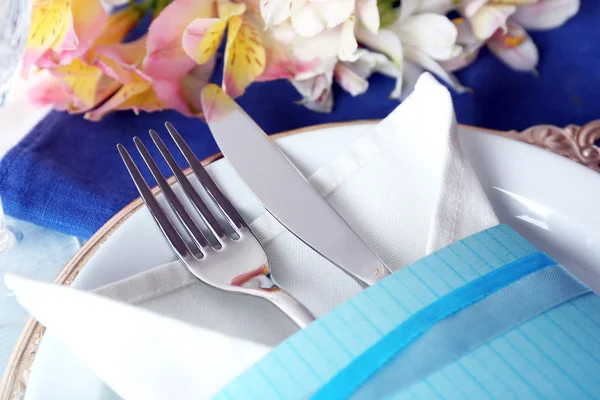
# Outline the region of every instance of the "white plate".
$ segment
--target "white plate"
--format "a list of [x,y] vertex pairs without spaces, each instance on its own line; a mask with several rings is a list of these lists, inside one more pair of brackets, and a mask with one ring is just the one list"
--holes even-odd
[[[583,271],[600,267],[600,213],[595,209],[593,199],[600,199],[600,174],[567,159],[532,146],[487,133],[479,132],[474,128],[461,127],[460,135],[461,145],[475,169],[501,221],[509,224],[542,250],[572,269]],[[88,290],[110,283],[173,260],[174,256],[145,208],[140,208],[115,229],[87,262],[72,286]],[[65,347],[48,333],[43,338],[35,359],[26,392],[26,399],[103,399],[118,398],[112,391],[76,360]],[[330,126],[280,138],[278,143],[304,174],[309,175],[327,162],[368,128],[368,124],[350,124],[341,126]],[[265,211],[239,180],[225,159],[209,165],[208,170],[249,221]]]

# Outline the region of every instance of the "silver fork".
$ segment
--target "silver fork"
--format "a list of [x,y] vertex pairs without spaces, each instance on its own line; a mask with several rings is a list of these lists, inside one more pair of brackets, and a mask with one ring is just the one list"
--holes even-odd
[[133,140],[138,150],[176,216],[182,224],[194,245],[190,246],[177,231],[173,223],[159,204],[136,165],[122,144],[116,146],[142,198],[165,237],[178,257],[191,273],[201,281],[223,290],[256,296],[268,300],[276,306],[301,328],[313,321],[314,317],[306,308],[290,295],[276,285],[272,277],[266,254],[260,244],[236,209],[220,190],[186,143],[172,125],[166,122],[167,129],[192,170],[235,234],[230,234],[221,224],[207,206],[155,131],[150,129],[151,138],[172,171],[186,196],[200,216],[210,233],[203,232],[190,215],[159,170],[143,143],[136,136]]

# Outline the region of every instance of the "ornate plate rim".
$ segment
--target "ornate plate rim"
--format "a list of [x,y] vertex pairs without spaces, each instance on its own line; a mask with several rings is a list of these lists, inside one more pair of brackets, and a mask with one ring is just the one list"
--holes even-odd
[[[600,148],[594,144],[600,139],[600,120],[595,120],[583,126],[572,125],[562,128],[550,125],[533,126],[523,131],[500,131],[461,124],[460,127],[472,129],[482,132],[498,135],[534,145],[571,159],[592,169],[600,172]],[[0,387],[0,400],[21,399],[24,395],[31,366],[45,329],[40,323],[30,317],[27,322],[8,361]],[[126,220],[143,205],[141,198],[137,198],[116,214],[84,244],[62,269],[53,282],[56,284],[69,285],[97,250],[112,234]],[[305,127],[271,135],[273,139],[321,129],[351,125],[361,125],[377,123],[378,119],[330,123]],[[223,154],[217,153],[203,160],[203,165],[207,165],[221,158]],[[158,193],[159,189],[155,187],[152,192]],[[168,182],[174,183],[173,176]]]

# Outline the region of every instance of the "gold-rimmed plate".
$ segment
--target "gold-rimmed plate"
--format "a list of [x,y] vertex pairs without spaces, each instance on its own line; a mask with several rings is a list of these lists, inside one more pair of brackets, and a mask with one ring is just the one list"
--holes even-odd
[[[461,144],[476,170],[501,220],[510,224],[539,247],[567,265],[579,265],[584,268],[600,265],[600,255],[596,252],[600,219],[594,216],[592,199],[600,195],[600,175],[565,158],[494,135],[489,131],[463,126],[460,133]],[[139,199],[120,212],[83,246],[56,279],[57,283],[92,289],[127,277],[153,266],[172,261],[174,257]],[[109,398],[113,395],[99,380],[83,368],[48,335],[43,339],[44,329],[34,321],[29,321],[9,363],[0,395],[0,399],[17,398],[28,388],[28,398],[83,398]],[[375,122],[366,122],[319,126],[278,135],[278,143],[305,174],[313,173]],[[591,144],[598,133],[598,124],[579,129],[561,130],[545,127],[531,129],[520,135],[516,133],[503,134],[548,147],[580,162],[594,165],[595,149]],[[232,184],[231,171],[217,155],[204,161],[211,173],[249,220],[265,212],[249,193]]]

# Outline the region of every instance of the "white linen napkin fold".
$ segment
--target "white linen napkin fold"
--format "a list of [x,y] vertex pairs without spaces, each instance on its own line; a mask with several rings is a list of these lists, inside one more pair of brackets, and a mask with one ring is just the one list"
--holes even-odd
[[[123,397],[151,399],[206,398],[212,395],[296,329],[276,308],[259,299],[237,296],[211,288],[199,282],[178,263],[170,263],[97,290],[95,294],[37,282],[13,275],[6,275],[5,284],[14,291],[20,303],[74,354],[96,375]],[[394,269],[400,268],[440,248],[499,223],[471,168],[459,149],[456,123],[449,93],[431,75],[423,74],[412,95],[384,120],[352,144],[340,155],[308,178],[311,183],[349,223],[386,263]],[[282,226],[266,212],[250,224],[251,228],[264,246],[278,283],[301,301],[319,317],[358,292],[360,288],[354,281],[308,247]]]

